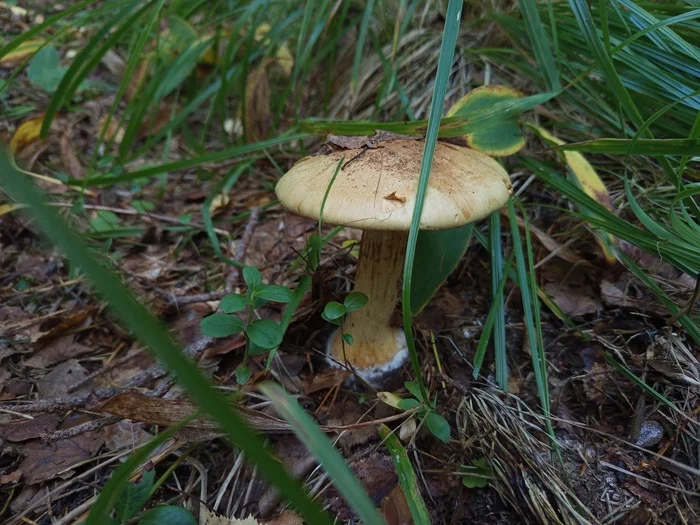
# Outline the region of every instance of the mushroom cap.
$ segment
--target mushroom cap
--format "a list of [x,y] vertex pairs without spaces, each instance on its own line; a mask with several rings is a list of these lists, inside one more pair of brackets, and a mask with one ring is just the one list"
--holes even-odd
[[[346,149],[301,159],[281,178],[276,187],[277,198],[285,208],[299,215],[315,219],[319,218],[323,200],[339,161],[343,158],[343,164],[328,194],[323,213],[323,222],[363,229],[408,231],[412,219],[424,146],[423,140],[398,139],[379,143],[376,148],[362,149]],[[462,226],[483,218],[506,204],[512,189],[507,173],[495,160],[477,151],[448,143],[437,142],[433,164],[420,225],[420,229],[439,230]]]

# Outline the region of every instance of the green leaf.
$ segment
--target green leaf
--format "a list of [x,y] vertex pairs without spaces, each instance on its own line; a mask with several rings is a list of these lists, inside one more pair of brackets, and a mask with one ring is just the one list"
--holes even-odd
[[700,156],[700,141],[693,139],[627,139],[604,138],[585,142],[564,144],[559,148],[568,151],[595,153],[630,155],[644,155],[661,156],[665,155],[676,156],[684,155],[691,156]]
[[244,385],[249,380],[251,375],[251,369],[247,366],[241,365],[235,369],[235,374],[236,380],[238,385]]
[[431,433],[440,440],[445,443],[449,443],[451,433],[449,424],[445,418],[433,411],[430,411],[426,417],[426,424]]
[[367,296],[361,292],[352,292],[346,296],[343,305],[345,306],[346,312],[350,312],[361,308],[365,306],[369,301]]
[[52,46],[48,45],[38,51],[33,57],[27,69],[27,75],[30,82],[36,86],[50,93],[55,92],[67,70],[67,67],[60,66],[60,57],[56,48]]
[[[470,147],[492,156],[503,156],[512,155],[524,147],[525,141],[519,125],[512,119],[494,119],[485,123],[476,130],[466,135],[465,139]],[[516,90],[505,86],[488,86],[478,87],[460,99],[449,111],[447,117],[457,116],[466,117],[481,110],[486,110],[499,102],[512,101],[522,98],[522,94]]]
[[[520,10],[522,14],[530,41],[532,45],[539,68],[542,70],[544,80],[548,90],[557,91],[561,89],[561,85],[555,57],[556,45],[553,51],[547,34],[542,24],[536,0],[519,0]],[[554,37],[556,43],[556,32],[553,29]]]
[[155,476],[155,469],[144,470],[138,483],[129,483],[122,492],[116,502],[115,507],[115,511],[117,518],[124,523],[132,518],[142,509],[149,499],[154,482]]
[[281,303],[288,303],[293,299],[294,295],[292,291],[287,287],[276,285],[265,285],[255,291],[256,296],[266,300]]
[[432,523],[429,512],[421,495],[417,478],[410,460],[405,449],[402,445],[397,436],[385,425],[379,425],[379,432],[384,444],[389,452],[398,476],[400,485],[402,489],[412,517],[414,525],[429,525]]
[[94,217],[90,220],[90,224],[93,229],[98,232],[107,232],[119,228],[119,218],[114,212],[103,210],[99,210]]
[[347,309],[345,305],[335,301],[330,301],[332,302],[327,303],[324,309],[323,314],[323,318],[329,321],[335,321],[341,318],[347,313]]
[[[0,185],[14,200],[28,205],[35,219],[35,224],[43,230],[48,238],[65,252],[74,266],[78,264],[97,292],[108,301],[114,314],[174,374],[180,386],[186,390],[193,401],[207,411],[236,446],[242,449],[267,480],[272,482],[308,522],[325,524],[330,522],[329,517],[306,495],[298,481],[294,479],[266,449],[264,444],[239,413],[231,408],[230,403],[219,394],[191,360],[187,358],[174,342],[171,334],[162,325],[157,318],[132,296],[115,273],[107,269],[70,229],[56,211],[45,204],[41,196],[28,179],[11,161],[6,152],[0,150]],[[105,505],[111,504],[108,498],[96,510],[97,502],[91,511],[96,515],[89,524],[96,525],[105,514]]]
[[418,383],[410,381],[406,381],[404,385],[407,390],[418,400],[424,402],[425,400],[423,396],[422,392]]
[[488,484],[488,478],[492,477],[492,472],[486,459],[482,457],[472,462],[472,466],[464,466],[460,467],[459,471],[462,475],[462,482],[465,487],[470,488],[485,488]]
[[169,505],[162,505],[153,508],[144,513],[139,521],[139,525],[197,525],[197,522],[191,513],[186,508]]
[[282,341],[283,337],[283,333],[278,323],[269,319],[259,319],[247,325],[245,328],[246,333],[251,341],[259,347],[267,350],[271,350],[278,347]]
[[415,253],[415,260],[413,265],[410,307],[413,315],[418,314],[426,305],[438,289],[453,271],[465,253],[470,241],[473,225],[466,226],[447,230],[433,231],[424,230],[419,232]]
[[421,404],[421,402],[414,398],[405,398],[399,400],[396,404],[396,408],[400,410],[405,411],[415,408]]
[[314,455],[328,474],[340,494],[361,519],[364,523],[381,525],[386,523],[379,515],[372,500],[368,496],[342,456],[333,446],[329,439],[313,420],[297,402],[283,391],[279,385],[271,383],[265,383],[259,388],[271,401],[277,412],[288,422],[299,439]]
[[230,336],[240,332],[243,330],[243,323],[240,318],[234,315],[217,313],[204,318],[200,323],[200,328],[203,334],[208,336],[217,338]]
[[155,209],[155,204],[151,202],[147,201],[139,200],[133,200],[130,205],[139,212],[142,213],[146,213],[151,211]]
[[353,344],[354,340],[351,334],[347,333],[343,333],[342,337],[346,344],[351,345]]
[[262,278],[260,273],[258,269],[254,267],[250,266],[245,266],[242,271],[244,279],[249,288],[254,289],[261,283]]
[[223,297],[220,303],[220,309],[225,313],[229,314],[233,313],[238,312],[244,309],[250,304],[250,300],[245,296],[241,294],[237,294],[228,294]]

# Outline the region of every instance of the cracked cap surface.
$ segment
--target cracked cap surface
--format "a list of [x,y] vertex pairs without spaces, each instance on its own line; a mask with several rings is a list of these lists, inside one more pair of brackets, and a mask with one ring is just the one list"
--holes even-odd
[[[347,149],[301,159],[280,180],[275,189],[278,199],[285,208],[299,215],[315,219],[319,218],[323,199],[339,161],[344,157],[343,165],[329,192],[323,215],[324,222],[362,229],[387,230],[409,230],[413,212],[424,145],[424,141],[402,139],[378,143],[377,149]],[[507,173],[495,160],[486,155],[469,148],[437,142],[432,170],[420,225],[421,229],[432,230],[448,229],[465,225],[483,218],[506,204],[512,189]]]

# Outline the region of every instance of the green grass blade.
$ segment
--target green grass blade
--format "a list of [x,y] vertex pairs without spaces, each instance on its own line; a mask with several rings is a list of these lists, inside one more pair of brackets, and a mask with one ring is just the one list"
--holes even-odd
[[364,47],[376,0],[368,0],[366,4],[360,26],[352,68],[351,77],[352,87],[353,91],[357,89],[360,67],[362,62]]
[[333,446],[326,436],[304,409],[277,384],[269,383],[263,383],[259,388],[271,401],[275,409],[292,427],[296,435],[315,456],[332,479],[337,490],[365,523],[381,525],[385,523],[376,510],[374,504],[364,490],[342,456]]
[[418,484],[418,480],[406,450],[393,432],[386,425],[380,425],[379,430],[380,436],[385,446],[390,454],[399,479],[399,483],[403,492],[415,525],[429,525],[432,523],[429,512],[421,495]]
[[428,185],[440,124],[440,119],[442,112],[458,34],[463,2],[459,0],[450,0],[448,5],[439,61],[432,95],[427,132],[416,197],[408,241],[403,275],[402,304],[403,324],[412,367],[422,395],[425,400],[429,399],[421,373],[420,364],[415,346],[412,330],[411,319],[411,291],[413,268],[420,221]]
[[[501,223],[500,212],[496,211],[489,218],[489,232],[491,267],[492,299],[492,307],[495,316],[493,337],[494,345],[496,383],[503,391],[507,390],[508,380],[508,372],[505,319],[504,292],[503,288],[505,284],[504,278],[507,273],[504,269],[501,240]],[[510,262],[506,268],[510,268]]]
[[528,35],[534,51],[537,62],[542,72],[546,87],[550,91],[560,91],[561,85],[559,74],[550,42],[541,20],[535,0],[519,0],[520,10],[523,16]]
[[203,163],[219,162],[240,156],[261,151],[267,148],[307,138],[306,134],[290,134],[258,142],[230,148],[205,154],[195,157],[158,165],[150,166],[115,177],[101,177],[83,181],[70,178],[69,183],[75,186],[96,187],[109,186],[151,177],[164,173],[195,167]]
[[310,523],[330,523],[327,516],[304,493],[299,485],[266,450],[260,439],[247,425],[241,416],[216,392],[211,384],[174,343],[170,334],[150,312],[128,292],[117,276],[105,267],[69,228],[57,214],[43,202],[41,195],[28,180],[11,162],[6,153],[0,151],[0,184],[17,201],[29,205],[37,223],[51,241],[63,250],[90,280],[98,293],[109,301],[112,311],[135,335],[146,346],[174,373],[180,385],[187,390],[191,398],[215,420],[231,440],[236,443],[259,468],[263,475],[279,489]]
[[578,143],[572,143],[560,146],[559,149],[590,153],[631,155],[672,156],[700,156],[700,142],[697,138],[677,139],[626,139],[604,138]]

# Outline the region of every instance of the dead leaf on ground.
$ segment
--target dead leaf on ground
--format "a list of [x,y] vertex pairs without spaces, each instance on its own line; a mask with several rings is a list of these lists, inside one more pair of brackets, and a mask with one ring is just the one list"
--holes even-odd
[[60,141],[60,156],[62,164],[67,173],[72,177],[80,180],[85,178],[86,171],[79,159],[72,142],[72,126],[68,126],[66,130],[62,135]]
[[576,317],[591,314],[595,314],[602,306],[592,292],[590,288],[571,286],[565,283],[549,282],[544,285],[543,290],[569,317]]
[[34,484],[54,478],[60,474],[65,477],[71,475],[71,468],[93,457],[104,443],[104,435],[101,431],[87,432],[69,439],[60,440],[47,446],[37,441],[27,443],[20,446],[20,452],[25,458],[18,467],[25,474],[25,480],[27,484]]
[[65,361],[69,359],[73,359],[95,352],[94,348],[75,342],[75,335],[69,334],[53,339],[41,350],[29,358],[22,362],[23,366],[34,368],[46,368]]
[[144,430],[144,424],[141,422],[134,422],[127,419],[105,427],[105,447],[111,451],[123,450],[127,448],[133,449],[153,438],[152,435]]
[[259,65],[249,74],[246,85],[245,108],[245,136],[247,141],[252,142],[259,141],[266,138],[269,134],[272,126],[272,115],[270,109],[270,88],[266,70],[269,61],[265,61]]
[[16,48],[8,53],[0,57],[0,68],[14,68],[22,63],[39,50],[39,48],[45,44],[45,40],[35,39],[31,39],[22,43]]
[[10,442],[21,442],[39,438],[43,433],[52,431],[56,429],[62,417],[55,414],[41,414],[33,419],[29,419],[8,423],[0,424],[0,438],[4,439]]
[[44,345],[57,337],[61,336],[74,329],[78,328],[90,320],[91,316],[96,312],[96,306],[88,306],[88,307],[73,311],[62,317],[58,323],[53,324],[50,328],[39,333],[32,341],[39,345]]
[[381,513],[386,521],[387,525],[412,525],[413,521],[410,510],[403,491],[400,485],[396,485],[382,503],[381,508]]
[[43,122],[44,114],[40,114],[22,122],[15,132],[10,141],[10,150],[13,155],[17,155],[28,146],[40,139],[40,132]]
[[687,273],[682,272],[669,263],[665,262],[653,255],[648,253],[626,241],[621,240],[617,243],[621,250],[640,265],[644,269],[653,273],[658,276],[672,281],[686,290],[691,291],[695,288],[695,279]]
[[302,386],[302,389],[305,395],[309,395],[316,392],[341,385],[348,375],[347,371],[340,369],[331,369],[329,372],[313,375],[310,381],[306,381]]
[[161,102],[155,114],[147,116],[141,124],[137,132],[137,138],[139,139],[151,136],[156,134],[164,128],[170,121],[173,114],[177,113],[178,107],[174,106],[172,102],[166,100],[166,101]]
[[[43,399],[68,395],[70,387],[84,380],[87,375],[87,370],[76,360],[72,359],[64,362],[55,367],[51,372],[46,375],[37,382],[37,388],[41,398]],[[89,382],[79,389],[71,393],[75,395],[88,392],[90,388]]]
[[304,523],[303,519],[298,515],[291,511],[283,511],[278,517],[270,521],[264,522],[267,525],[303,525]]
[[607,279],[602,279],[600,285],[600,296],[604,303],[611,306],[639,311],[641,312],[652,313],[662,316],[668,315],[668,310],[662,305],[653,299],[652,294],[646,294],[638,284],[635,278],[627,273],[623,273],[617,281],[613,282]]
[[21,477],[23,473],[21,470],[16,470],[6,474],[0,475],[0,485],[13,484],[17,482]]

